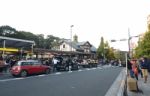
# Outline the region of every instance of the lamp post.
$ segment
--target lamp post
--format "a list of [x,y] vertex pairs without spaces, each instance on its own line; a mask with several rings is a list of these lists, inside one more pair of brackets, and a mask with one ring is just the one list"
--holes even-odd
[[[4,61],[5,51],[5,46],[6,48],[5,44],[6,42],[4,38],[3,45],[3,51],[2,56]],[[5,36],[5,33],[2,34]]]
[[[70,59],[72,56],[72,29],[74,26],[75,25],[71,25],[70,28],[70,45],[71,43],[70,48],[70,53],[71,51],[70,55]],[[69,72],[71,72],[71,65],[69,63]]]
[[72,29],[74,26],[75,25],[71,25],[70,28],[70,41],[71,43],[70,50],[72,53]]

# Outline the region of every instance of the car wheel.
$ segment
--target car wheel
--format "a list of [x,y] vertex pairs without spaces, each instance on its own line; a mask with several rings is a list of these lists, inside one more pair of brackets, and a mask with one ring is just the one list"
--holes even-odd
[[20,76],[22,77],[26,77],[28,75],[27,71],[23,70],[22,72],[21,70]]
[[46,69],[45,72],[45,74],[50,74],[50,69]]

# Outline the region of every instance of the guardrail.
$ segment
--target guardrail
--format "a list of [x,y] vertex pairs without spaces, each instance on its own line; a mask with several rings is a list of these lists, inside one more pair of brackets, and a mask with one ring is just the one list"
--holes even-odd
[[124,68],[120,73],[119,75],[114,82],[110,88],[107,92],[105,96],[126,96],[127,94],[127,78],[126,73]]

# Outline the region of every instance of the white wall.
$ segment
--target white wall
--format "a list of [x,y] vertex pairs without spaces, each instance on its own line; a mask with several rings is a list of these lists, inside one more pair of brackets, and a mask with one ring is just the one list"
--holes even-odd
[[[64,44],[63,42],[60,46],[60,51],[71,51],[71,46],[68,45],[70,44],[68,44],[64,42]],[[72,48],[72,51],[76,51],[76,49]],[[65,45],[65,48],[63,48],[63,45]]]

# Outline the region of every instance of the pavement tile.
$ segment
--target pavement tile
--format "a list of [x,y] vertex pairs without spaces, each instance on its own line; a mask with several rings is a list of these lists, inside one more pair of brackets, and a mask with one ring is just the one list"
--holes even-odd
[[140,91],[139,92],[135,92],[131,91],[128,90],[128,96],[150,96],[150,76],[148,76],[148,80],[147,83],[144,83],[144,79],[139,76],[138,85]]

